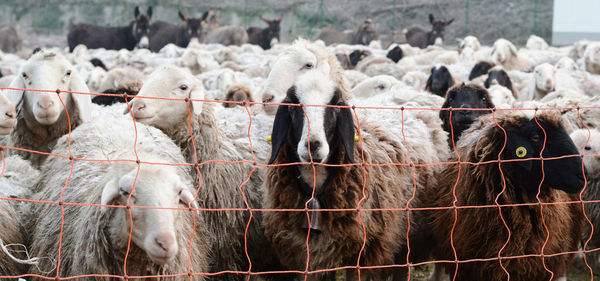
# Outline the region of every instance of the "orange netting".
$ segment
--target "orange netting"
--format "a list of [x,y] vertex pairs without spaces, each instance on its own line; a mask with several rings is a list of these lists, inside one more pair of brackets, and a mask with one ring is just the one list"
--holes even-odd
[[[544,160],[551,160],[572,157],[600,157],[598,154],[590,155],[576,154],[557,157],[539,157],[520,159],[502,160],[499,154],[497,160],[474,163],[461,161],[460,156],[456,148],[453,134],[449,134],[454,153],[458,157],[457,161],[419,164],[414,164],[407,148],[409,163],[388,163],[382,164],[366,163],[360,125],[356,109],[381,110],[402,110],[401,125],[404,145],[408,148],[408,143],[404,134],[405,111],[433,111],[448,110],[452,119],[453,108],[383,107],[367,107],[332,105],[312,105],[277,103],[243,102],[206,100],[192,100],[202,102],[242,104],[247,111],[249,120],[248,137],[253,160],[229,161],[213,159],[198,163],[198,156],[195,155],[196,163],[180,164],[144,162],[137,157],[137,128],[133,122],[136,129],[134,147],[136,159],[98,160],[74,158],[70,149],[71,136],[71,119],[62,98],[61,103],[67,114],[69,125],[69,155],[62,155],[25,149],[17,147],[0,147],[3,167],[0,177],[4,175],[6,167],[4,149],[22,151],[69,159],[71,163],[71,172],[62,189],[59,201],[46,201],[0,197],[3,200],[42,204],[55,204],[61,206],[61,229],[55,278],[34,274],[27,274],[16,276],[0,276],[0,279],[12,279],[34,277],[51,280],[68,280],[91,277],[106,277],[127,280],[188,276],[190,281],[196,276],[212,276],[226,274],[238,274],[247,276],[248,280],[253,276],[272,274],[304,274],[305,281],[311,274],[350,269],[357,270],[360,281],[362,269],[407,268],[410,277],[411,267],[429,264],[455,264],[457,273],[459,264],[487,261],[498,261],[509,281],[510,275],[503,262],[509,260],[533,257],[541,257],[546,271],[554,278],[554,273],[546,267],[545,258],[563,255],[597,252],[600,248],[586,250],[594,232],[592,223],[585,212],[584,203],[600,203],[600,200],[584,201],[582,196],[588,184],[582,160],[581,166],[585,184],[578,201],[558,202],[541,202],[539,198],[542,183],[538,186],[537,203],[501,204],[497,200],[506,190],[506,183],[501,167],[501,163],[519,161],[542,160],[542,178],[545,178],[543,167]],[[249,266],[247,271],[192,272],[191,255],[188,259],[188,272],[172,275],[140,276],[127,276],[127,257],[130,251],[133,226],[132,208],[152,209],[185,210],[191,212],[196,230],[196,212],[247,211],[250,215],[245,231],[246,239],[254,212],[305,212],[309,225],[305,243],[308,251],[311,228],[308,204],[315,198],[316,175],[315,165],[331,167],[361,166],[364,178],[362,196],[356,208],[336,209],[318,209],[322,212],[343,212],[356,211],[363,230],[363,243],[355,265],[309,271],[310,253],[306,257],[306,266],[304,271],[297,270],[252,272],[252,261],[248,252],[247,240],[244,241],[244,249]],[[301,162],[278,164],[257,163],[250,132],[253,117],[249,105],[275,105],[300,106],[304,112],[308,125],[308,134],[310,138],[310,121],[304,107],[328,107],[347,108],[352,110],[362,154],[360,163],[340,164],[329,164],[313,163],[311,154],[311,162]],[[247,208],[192,208],[191,202],[188,208],[173,208],[138,206],[129,206],[129,200],[135,191],[135,185],[141,164],[179,166],[194,166],[200,180],[194,197],[195,201],[202,186],[202,174],[199,167],[212,162],[233,164],[248,163],[255,165],[244,182],[240,184],[239,191]],[[409,240],[411,211],[454,210],[454,218],[450,240],[454,241],[454,231],[457,221],[457,211],[461,209],[479,209],[482,208],[497,208],[508,234],[506,242],[496,257],[488,258],[459,260],[453,242],[451,242],[455,260],[434,260],[417,263],[410,263],[409,256],[411,252]],[[75,276],[60,276],[61,258],[61,249],[63,242],[63,231],[65,214],[64,205],[73,206],[84,206],[122,208],[129,210],[130,229],[123,275],[90,274]],[[546,224],[543,211],[541,211],[542,222],[546,231],[547,238],[539,253],[514,256],[502,256],[502,252],[510,240],[511,231],[502,213],[502,208],[526,206],[540,206],[541,210],[546,206],[559,204],[576,204],[581,206],[585,218],[592,230],[584,246],[584,250],[545,254],[544,249],[550,236]],[[75,161],[106,162],[132,162],[138,165],[136,177],[126,206],[63,202],[62,197],[68,186],[73,170]],[[310,198],[305,204],[304,209],[279,209],[251,208],[242,189],[258,167],[290,166],[299,164],[312,165],[314,174],[313,191]],[[405,264],[361,266],[360,258],[365,248],[367,238],[366,229],[359,212],[380,212],[383,211],[405,211],[408,222],[407,239],[408,251]],[[405,208],[360,208],[366,198],[365,191],[367,185],[366,166],[410,166],[413,182],[413,193]],[[459,184],[461,165],[481,165],[497,163],[502,177],[503,190],[496,196],[495,205],[457,206],[456,187]],[[415,167],[446,165],[458,164],[458,174],[453,192],[454,199],[453,206],[412,208],[410,206],[416,195],[417,185]],[[486,108],[460,108],[460,110],[489,111],[495,123],[505,134],[503,151],[506,146],[506,132],[496,120],[496,111],[529,110],[535,111],[534,120],[544,133],[544,150],[546,145],[546,132],[537,119],[537,112],[543,110],[576,110],[579,121],[588,131],[587,147],[591,135],[590,130],[580,116],[580,109],[600,109],[600,105],[581,107],[532,108],[492,109]],[[122,97],[125,101],[133,96],[117,94],[92,93],[68,91],[7,88],[0,88],[4,90],[14,90],[34,92],[63,92],[84,95]],[[185,101],[188,107],[190,133],[194,154],[196,150],[192,128],[192,113],[190,107],[191,99],[175,99],[135,96],[135,98]],[[585,254],[584,260],[593,281],[594,274]],[[189,239],[190,254],[194,234]],[[132,120],[136,119],[131,112]],[[124,106],[130,107],[126,102]]]

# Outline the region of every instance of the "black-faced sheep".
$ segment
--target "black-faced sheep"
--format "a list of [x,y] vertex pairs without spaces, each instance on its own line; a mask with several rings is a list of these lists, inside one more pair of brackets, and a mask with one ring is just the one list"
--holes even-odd
[[426,83],[425,90],[442,97],[446,96],[446,92],[455,84],[455,80],[450,72],[446,66],[440,65],[442,66],[436,66],[431,68],[430,75]]
[[136,47],[147,48],[149,44],[148,34],[150,25],[149,22],[152,15],[152,7],[149,7],[146,15],[140,13],[139,8],[136,6],[134,13],[135,18],[126,26],[110,27],[99,26],[88,24],[79,24],[72,26],[67,36],[69,49],[72,52],[77,45],[82,44],[89,48],[103,48],[113,50],[127,49],[132,50]]
[[[68,277],[90,274],[98,274],[134,277],[139,276],[166,275],[155,280],[189,280],[188,273],[196,274],[207,272],[210,255],[208,244],[211,233],[206,231],[207,226],[200,215],[194,215],[187,207],[198,208],[194,200],[196,189],[192,184],[189,166],[181,166],[186,163],[178,147],[159,130],[138,123],[136,128],[131,120],[121,119],[97,120],[83,124],[72,132],[70,139],[66,136],[59,139],[52,153],[68,155],[70,150],[73,157],[91,160],[117,160],[128,159],[132,161],[101,161],[71,160],[60,157],[50,157],[43,167],[36,188],[35,200],[62,201],[65,205],[51,204],[31,204],[29,225],[32,255],[41,257],[38,265],[31,268],[31,273],[54,277],[60,252],[59,277]],[[98,276],[95,280],[112,280],[112,278]],[[168,164],[166,165],[147,164],[143,162]],[[95,204],[103,206],[79,205],[75,204]],[[167,277],[178,274],[182,277]],[[194,277],[203,279],[202,274]],[[136,158],[143,163],[136,164]],[[60,236],[63,242],[59,248]],[[183,208],[178,211],[171,208]]]
[[405,37],[407,41],[410,45],[414,47],[425,48],[430,45],[441,45],[443,42],[443,34],[445,30],[445,27],[452,23],[454,19],[446,21],[435,20],[433,14],[429,14],[429,21],[432,26],[432,30],[428,32],[423,29],[419,27],[412,27],[405,32]]
[[[415,163],[431,163],[439,160],[437,153],[424,153],[435,150],[428,140],[430,132],[424,123],[415,118],[406,118],[403,128],[411,137],[403,141],[402,134],[391,122],[398,122],[400,112],[391,112],[395,117],[374,113],[367,118],[360,117],[360,133],[355,127],[354,114],[350,108],[300,107],[293,104],[346,106],[348,101],[345,93],[336,88],[336,84],[316,69],[298,77],[294,87],[290,88],[284,102],[292,105],[280,105],[275,118],[272,136],[272,151],[269,163],[279,165],[268,167],[266,175],[267,198],[265,207],[271,209],[295,209],[299,211],[266,212],[264,216],[265,233],[274,247],[282,263],[292,270],[306,270],[307,253],[310,257],[309,271],[346,266],[356,266],[364,242],[364,251],[360,259],[360,266],[370,266],[386,264],[406,264],[406,242],[407,222],[405,213],[380,211],[366,212],[347,211],[343,212],[325,212],[318,209],[391,208],[405,208],[414,190],[410,168],[406,166],[373,165],[333,167],[324,165],[342,165],[359,162],[362,156],[367,164],[409,163],[409,159]],[[395,270],[395,280],[403,280],[406,268],[390,270],[360,270],[364,274],[385,280],[387,274]],[[432,169],[423,167],[416,171],[417,190],[423,184],[433,184]],[[309,280],[319,280],[321,274],[315,273],[308,276]],[[355,132],[362,136],[361,144],[355,143]],[[311,210],[309,224],[306,212],[302,211],[307,206]],[[352,270],[348,273],[356,278],[356,271]],[[306,162],[301,164],[288,165],[288,163]],[[307,242],[307,229],[311,231]],[[364,234],[362,222],[367,230]],[[306,242],[311,250],[308,254]]]
[[[563,127],[560,115],[549,112],[538,112],[535,120],[533,112],[496,112],[494,117],[490,114],[477,120],[469,130],[465,131],[457,145],[457,152],[460,158],[454,157],[450,160],[469,164],[449,165],[438,175],[439,185],[429,187],[423,194],[430,197],[424,200],[425,206],[447,208],[433,212],[433,229],[438,245],[437,258],[441,260],[453,260],[490,259],[485,261],[452,263],[443,263],[447,273],[451,274],[450,280],[505,280],[509,278],[500,265],[510,274],[510,280],[552,280],[556,280],[564,275],[571,255],[560,254],[569,251],[576,251],[581,237],[582,213],[580,204],[562,204],[542,205],[538,203],[554,203],[578,201],[578,194],[584,186],[581,156],[563,157],[569,155],[580,155],[578,150]],[[531,204],[522,206],[491,207],[455,209],[451,206],[493,206],[497,204]],[[536,256],[497,260],[499,255],[505,257],[532,255]],[[540,155],[545,158],[558,157],[554,159],[539,160]],[[509,162],[496,163],[499,158]]]
[[[259,168],[255,169],[251,163],[237,161],[253,161],[253,159],[245,159],[231,139],[227,138],[218,126],[214,111],[217,104],[198,101],[205,99],[205,91],[200,81],[184,69],[167,65],[157,69],[148,77],[139,93],[143,97],[191,99],[188,106],[184,100],[171,100],[134,98],[131,103],[131,109],[136,121],[159,128],[175,141],[182,151],[187,163],[198,163],[199,173],[193,172],[195,186],[201,185],[197,200],[202,208],[218,209],[231,208],[261,208],[263,198],[263,176]],[[210,241],[210,246],[217,255],[210,265],[211,272],[232,271],[243,271],[248,269],[248,262],[245,251],[246,244],[253,271],[267,271],[276,269],[275,253],[269,253],[270,246],[263,233],[260,213],[255,212],[245,238],[245,231],[250,219],[250,214],[246,211],[226,211],[204,213],[207,230],[219,237]],[[214,276],[221,280],[240,280],[246,276],[239,274],[225,274]],[[234,164],[223,163],[214,160],[237,162]]]
[[486,110],[459,110],[462,108],[494,108],[494,105],[486,89],[482,87],[472,84],[463,84],[451,88],[448,92],[442,108],[452,108],[452,110],[441,110],[439,115],[441,120],[443,121],[443,129],[450,134],[448,141],[451,148],[458,140],[463,132],[479,117],[490,112]]
[[[89,120],[91,115],[91,100],[89,95],[83,94],[74,94],[62,92],[58,95],[54,92],[42,92],[9,90],[5,93],[18,110],[17,124],[8,141],[10,146],[43,152],[50,152],[50,146],[60,137],[69,131],[69,124],[73,130],[80,124]],[[14,78],[10,86],[12,88],[72,91],[89,93],[88,87],[71,65],[62,55],[46,51],[40,51],[32,56],[28,61],[21,66],[18,76]],[[34,166],[39,166],[47,156],[42,154],[26,152],[18,150],[10,150],[9,152],[21,155],[22,157],[31,161]],[[67,117],[67,112],[69,113],[70,123]]]
[[488,73],[488,75],[484,83],[484,86],[489,89],[491,86],[496,84],[504,87],[510,90],[514,95],[514,91],[513,87],[512,82],[507,72],[500,68],[492,68]]
[[395,62],[396,64],[403,56],[403,50],[399,47],[401,46],[396,45],[387,52],[386,57]]
[[494,66],[492,63],[485,61],[481,61],[477,63],[476,63],[474,67],[472,69],[469,75],[468,80],[472,80],[478,77],[489,73],[487,72]]

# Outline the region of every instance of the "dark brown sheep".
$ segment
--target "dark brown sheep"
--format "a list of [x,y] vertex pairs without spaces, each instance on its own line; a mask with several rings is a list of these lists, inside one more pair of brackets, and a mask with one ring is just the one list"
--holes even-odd
[[[253,102],[252,94],[251,90],[247,87],[243,85],[234,85],[228,89],[225,99],[226,101],[245,102]],[[243,106],[243,104],[229,103],[224,103],[223,105],[228,108],[231,107],[235,107],[233,106],[239,105]]]
[[[510,275],[510,280],[557,280],[565,274],[567,265],[572,255],[550,255],[577,250],[581,235],[582,215],[580,204],[557,204],[540,206],[538,202],[549,203],[578,201],[578,194],[584,186],[581,157],[575,156],[549,160],[527,160],[541,155],[545,158],[580,154],[564,128],[560,115],[548,112],[537,113],[537,122],[532,114],[521,112],[495,112],[495,121],[491,114],[480,118],[463,135],[456,148],[462,162],[471,162],[476,164],[448,165],[438,176],[439,186],[430,186],[423,194],[428,198],[423,200],[426,206],[451,208],[433,212],[433,230],[439,247],[436,253],[439,260],[455,260],[454,247],[457,260],[468,262],[441,264],[451,276],[450,280],[507,280],[508,276],[502,268],[501,264]],[[515,204],[532,204],[523,206],[505,206],[499,211],[499,207],[466,208],[452,209],[453,203],[457,206],[489,206]],[[528,255],[533,256],[497,260],[498,255],[505,257]],[[524,160],[498,163],[499,158],[503,160]],[[467,261],[472,259],[489,259],[484,261]],[[541,257],[542,250],[546,258]],[[458,161],[456,157],[450,161]]]

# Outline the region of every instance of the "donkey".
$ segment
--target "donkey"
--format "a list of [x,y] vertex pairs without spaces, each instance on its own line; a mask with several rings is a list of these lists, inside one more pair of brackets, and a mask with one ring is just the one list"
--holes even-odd
[[67,37],[70,51],[72,51],[77,45],[82,44],[89,48],[102,48],[114,50],[125,49],[132,50],[136,47],[144,48],[148,48],[149,44],[148,32],[150,26],[149,22],[152,15],[152,7],[148,7],[147,15],[140,14],[139,7],[136,6],[134,13],[135,18],[127,26],[111,27],[106,27],[87,24],[78,24],[73,26],[69,32]]
[[200,42],[201,35],[203,30],[203,24],[209,13],[207,10],[200,18],[189,18],[179,11],[178,14],[183,23],[182,25],[178,26],[162,21],[155,21],[150,27],[150,48],[153,52],[157,52],[169,43],[173,43],[178,46],[185,48],[194,39]]
[[425,48],[430,45],[441,45],[443,42],[443,35],[446,26],[450,25],[454,19],[446,21],[435,20],[433,15],[429,13],[429,20],[432,26],[432,30],[428,32],[423,29],[419,27],[412,27],[406,31],[405,36],[406,39],[409,44],[414,47]]
[[261,46],[264,50],[271,49],[271,44],[273,39],[277,39],[278,43],[280,40],[280,25],[284,16],[282,14],[279,19],[273,20],[268,20],[262,17],[261,16],[261,20],[265,22],[268,26],[267,28],[249,27],[247,31],[249,39],[248,42],[254,44]]
[[355,32],[349,31],[340,32],[334,29],[330,28],[323,28],[318,35],[317,38],[322,40],[328,45],[336,43],[340,43],[356,45],[356,44],[367,45],[372,41],[379,39],[373,23],[372,19],[367,19],[361,24]]

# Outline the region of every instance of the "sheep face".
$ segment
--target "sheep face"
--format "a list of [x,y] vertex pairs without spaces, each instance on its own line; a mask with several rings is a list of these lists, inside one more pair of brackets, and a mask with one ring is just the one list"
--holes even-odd
[[[89,89],[74,69],[65,58],[60,55],[49,52],[41,51],[32,56],[26,63],[22,65],[19,75],[15,77],[11,84],[11,88],[54,90],[84,92],[89,92]],[[79,114],[83,121],[86,121],[91,111],[91,100],[89,95],[73,94],[62,92],[58,95],[55,93],[27,91],[7,91],[9,100],[17,106],[23,101],[26,116],[32,116],[39,124],[46,125],[50,125],[55,124],[66,108],[71,108],[72,102],[79,110]]]
[[16,124],[16,111],[14,106],[0,91],[0,135],[6,135],[11,133],[13,129]]
[[467,36],[460,42],[459,47],[459,48],[463,50],[466,49],[470,49],[474,51],[478,51],[480,49],[481,45],[479,41],[476,37],[472,36]]
[[[263,103],[276,103],[280,102],[285,98],[286,92],[293,84],[297,76],[311,69],[318,69],[323,73],[329,74],[330,67],[326,59],[320,59],[312,52],[305,48],[293,46],[278,58],[272,67],[266,82],[261,99]],[[272,115],[277,109],[277,105],[263,105],[266,113]]]
[[[205,93],[200,81],[184,70],[173,66],[162,66],[156,70],[149,76],[136,97],[150,97],[153,99],[135,98],[131,101],[129,108],[125,112],[127,115],[130,107],[136,121],[162,129],[169,129],[177,125],[186,119],[189,115],[190,110],[194,115],[199,115],[202,110],[202,102],[196,101],[204,99]],[[185,99],[191,99],[189,109]],[[166,98],[180,100],[163,100]]]
[[556,72],[555,68],[551,65],[547,63],[543,63],[535,67],[534,72],[534,76],[536,87],[539,90],[547,93],[553,91],[555,87],[555,79],[554,77]]
[[[128,241],[131,231],[131,241],[146,252],[149,258],[155,263],[161,265],[168,264],[179,252],[177,233],[175,226],[177,220],[176,211],[168,208],[186,208],[190,206],[198,208],[191,191],[188,186],[181,181],[173,167],[166,166],[156,167],[142,164],[139,169],[134,165],[123,165],[129,169],[112,169],[118,176],[108,181],[103,190],[101,199],[102,205],[110,205],[131,206],[131,218],[134,224],[130,223],[129,213],[127,209],[114,209],[119,213],[113,216],[110,226],[113,237],[122,243]],[[103,207],[106,212],[111,207]],[[153,206],[162,209],[152,209]]]
[[[244,102],[253,102],[253,101],[250,90],[247,87],[243,86],[234,86],[228,90],[225,100],[227,101]],[[227,103],[223,103],[224,107],[233,107],[240,104]]]
[[510,60],[518,55],[516,47],[509,41],[505,39],[498,39],[494,44],[491,51],[491,57],[494,62],[498,64],[502,64]]
[[426,86],[426,90],[443,97],[446,93],[448,89],[454,85],[454,81],[452,76],[449,71],[445,66],[436,66],[431,69],[430,75],[427,81]]
[[468,128],[480,116],[489,113],[489,111],[479,110],[455,110],[461,108],[493,108],[494,104],[492,103],[488,93],[485,89],[479,86],[462,84],[452,88],[448,92],[446,96],[446,100],[441,108],[453,108],[452,114],[447,110],[440,111],[440,118],[443,122],[443,126],[444,130],[454,134],[454,140],[456,141],[462,132]]
[[[507,160],[514,160],[543,157],[544,158],[559,157],[569,155],[580,155],[579,151],[560,122],[549,121],[543,116],[539,116],[537,120],[524,118],[512,126],[500,125],[506,129],[507,140],[502,159]],[[584,180],[582,170],[582,158],[577,156],[542,161],[538,160],[532,160],[505,162],[502,165],[507,167],[509,172],[505,173],[513,185],[521,188],[528,193],[536,194],[541,187],[542,192],[551,188],[559,189],[569,193],[575,193],[580,192],[584,185]],[[504,135],[501,131],[498,135]]]
[[476,63],[474,67],[472,69],[469,75],[468,80],[472,80],[480,76],[487,74],[489,71],[493,66],[494,65],[490,63],[485,61],[481,61],[477,63]]
[[580,69],[579,68],[573,59],[572,59],[568,57],[563,57],[556,63],[555,68],[557,69],[561,69],[569,71],[577,71]]
[[[341,148],[332,145],[341,141],[346,151],[346,156],[353,162],[354,129],[352,113],[349,108],[336,108],[317,106],[295,106],[281,105],[278,110],[275,118],[272,136],[272,151],[270,163],[275,160],[283,143],[288,141],[295,150],[299,161],[321,163],[326,163],[331,159],[331,152]],[[302,75],[294,87],[289,89],[284,103],[314,105],[337,105],[342,106],[346,105],[342,97],[342,93],[335,86],[333,82],[326,79],[318,72]]]
[[570,135],[575,145],[580,151],[584,156],[584,162],[585,168],[588,174],[595,177],[599,177],[600,167],[600,158],[592,155],[596,155],[600,154],[600,131],[593,129],[589,131],[586,129],[580,129],[576,130]]
[[491,71],[488,73],[488,77],[484,83],[484,86],[489,89],[491,86],[495,85],[499,85],[504,87],[512,91],[513,89],[511,80],[507,73],[503,70],[501,69],[499,70],[495,70]]
[[395,46],[395,47],[389,50],[386,56],[386,57],[390,59],[396,63],[403,57],[403,51],[399,46]]

